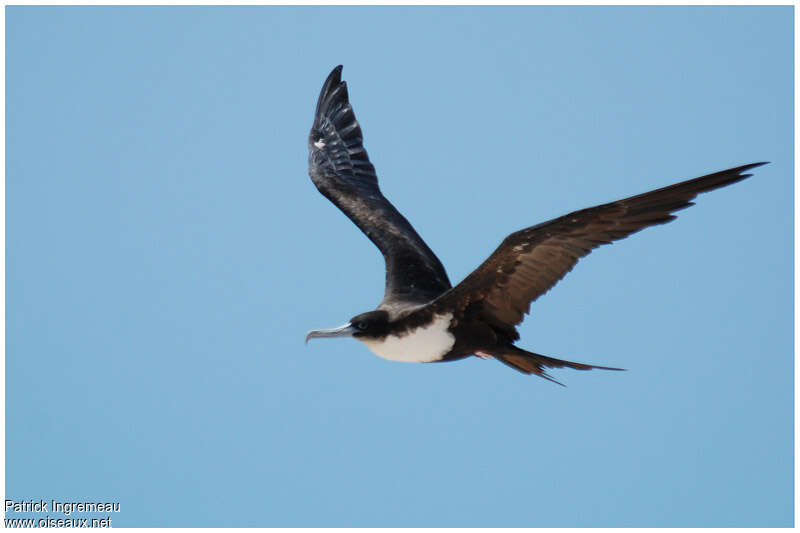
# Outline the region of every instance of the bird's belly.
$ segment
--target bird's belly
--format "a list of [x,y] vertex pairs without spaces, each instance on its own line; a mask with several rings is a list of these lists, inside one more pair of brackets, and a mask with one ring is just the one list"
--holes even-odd
[[429,325],[412,330],[400,336],[389,335],[382,339],[361,339],[373,353],[387,360],[406,362],[429,362],[438,361],[451,350],[455,342],[455,337],[448,329],[452,319],[452,314],[434,316],[435,320]]

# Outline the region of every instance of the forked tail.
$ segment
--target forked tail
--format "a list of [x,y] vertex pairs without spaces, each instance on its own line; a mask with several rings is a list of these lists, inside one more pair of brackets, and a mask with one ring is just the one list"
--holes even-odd
[[502,353],[493,353],[492,355],[498,360],[510,367],[525,374],[535,374],[557,384],[564,386],[563,384],[555,380],[545,372],[545,368],[560,368],[567,367],[579,370],[586,370],[597,369],[621,371],[626,369],[591,365],[558,359],[526,351],[510,344]]

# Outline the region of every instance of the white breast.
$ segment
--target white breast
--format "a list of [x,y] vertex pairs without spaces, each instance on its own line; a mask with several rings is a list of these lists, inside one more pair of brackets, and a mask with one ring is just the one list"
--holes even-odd
[[451,313],[445,315],[436,315],[433,322],[427,326],[418,328],[409,332],[402,336],[388,336],[381,340],[361,339],[375,354],[387,360],[407,362],[430,362],[440,360],[453,346],[456,338],[447,330],[453,317]]

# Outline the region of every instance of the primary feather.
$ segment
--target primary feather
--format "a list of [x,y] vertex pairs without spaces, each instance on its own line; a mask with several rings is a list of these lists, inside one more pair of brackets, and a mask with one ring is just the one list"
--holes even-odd
[[349,102],[346,82],[341,81],[342,66],[338,66],[330,74],[321,90],[309,139],[309,173],[318,190],[346,214],[381,251],[386,263],[386,286],[382,307],[395,307],[411,303],[427,303],[451,287],[448,277],[440,261],[410,224],[381,193],[374,168],[363,145],[362,132]]

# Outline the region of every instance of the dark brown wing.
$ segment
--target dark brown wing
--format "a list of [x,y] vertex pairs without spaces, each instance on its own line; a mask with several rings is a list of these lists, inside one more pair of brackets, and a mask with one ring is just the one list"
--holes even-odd
[[408,222],[380,192],[374,167],[370,162],[362,142],[362,133],[349,101],[346,83],[341,80],[342,65],[333,70],[325,82],[318,100],[314,122],[309,137],[309,173],[318,190],[350,218],[382,252],[386,263],[386,285],[383,305],[400,302],[427,303],[452,287],[440,261]]
[[484,315],[498,326],[508,328],[514,339],[518,337],[513,327],[521,322],[530,308],[530,303],[549,290],[573,268],[578,260],[600,245],[624,238],[644,228],[669,222],[676,218],[672,213],[693,205],[691,201],[699,194],[735,183],[750,176],[743,172],[766,163],[754,163],[708,175],[614,202],[578,211],[509,235],[487,260],[460,283],[430,305],[442,309],[462,308],[481,301]]

